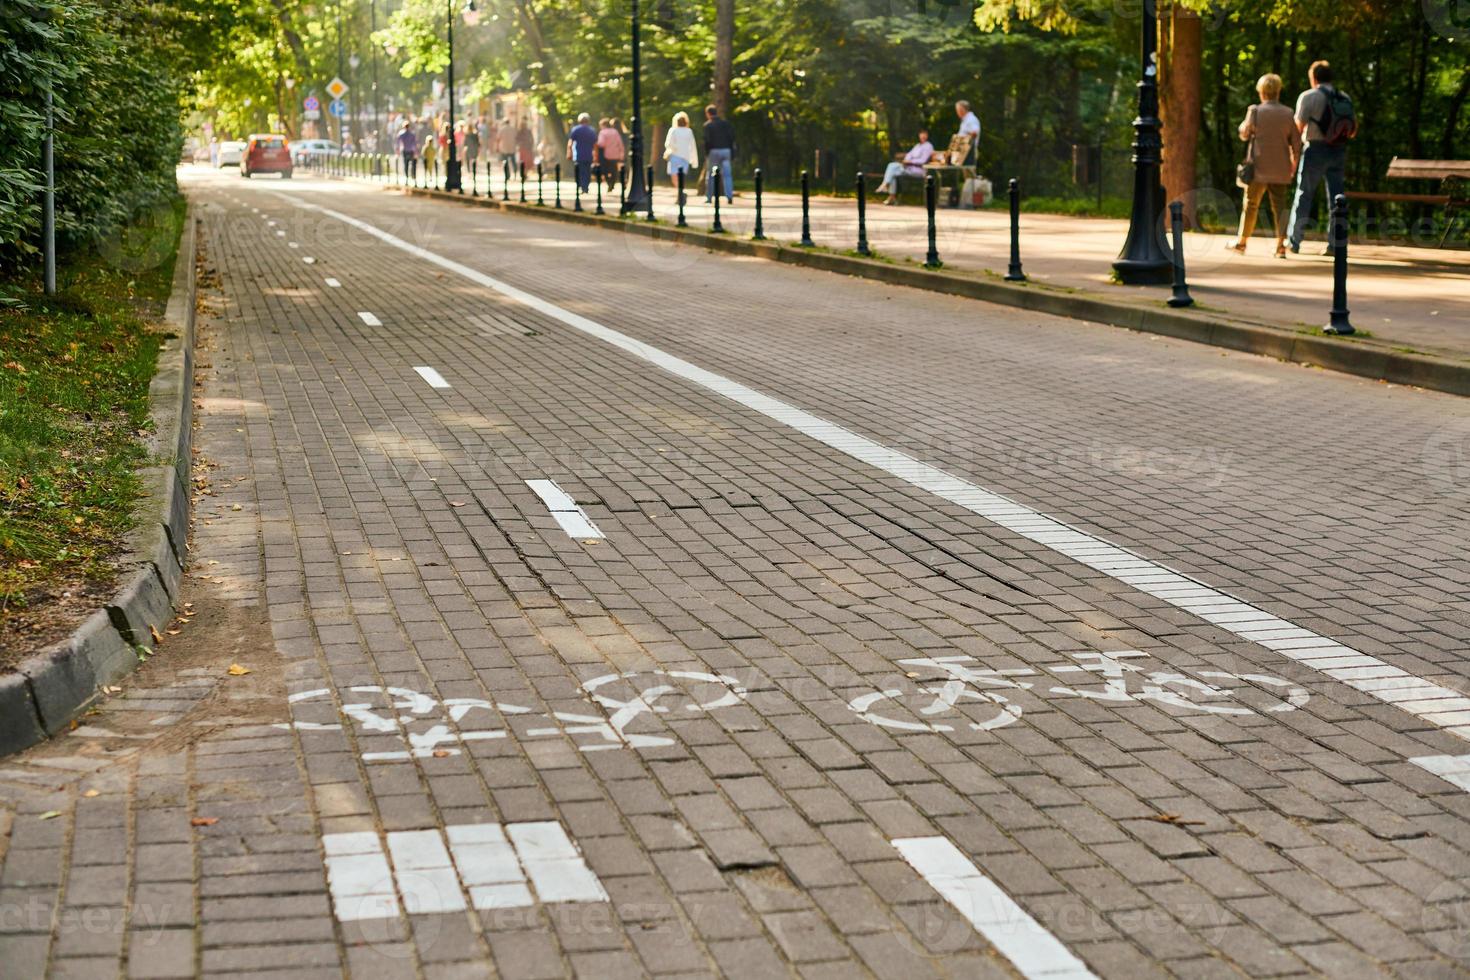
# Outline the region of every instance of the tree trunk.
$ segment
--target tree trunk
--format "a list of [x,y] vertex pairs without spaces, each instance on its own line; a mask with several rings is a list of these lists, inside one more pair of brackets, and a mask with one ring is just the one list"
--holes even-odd
[[713,80],[713,101],[721,117],[729,119],[731,102],[731,84],[733,69],[733,48],[735,25],[734,0],[716,0],[716,31]]
[[1456,135],[1459,125],[1459,117],[1470,95],[1470,67],[1463,71],[1458,88],[1451,100],[1445,115],[1445,124],[1440,143],[1440,159],[1452,159]]
[[1197,157],[1201,115],[1201,71],[1203,38],[1202,21],[1198,14],[1172,4],[1165,15],[1160,17],[1160,92],[1163,148],[1162,179],[1167,201],[1180,200],[1185,204],[1185,225],[1194,226],[1194,193],[1196,189]]
[[555,76],[550,55],[546,48],[538,17],[529,0],[515,0],[516,9],[526,40],[538,64],[537,75],[539,83],[537,94],[551,129],[551,141],[554,152],[554,160],[565,162],[565,149],[568,138],[567,126],[555,99],[553,85]]

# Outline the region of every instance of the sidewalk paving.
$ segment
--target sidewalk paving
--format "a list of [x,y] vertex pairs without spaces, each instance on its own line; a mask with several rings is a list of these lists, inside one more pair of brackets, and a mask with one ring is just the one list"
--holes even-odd
[[[196,526],[186,615],[132,680],[74,732],[0,764],[0,973],[38,976],[549,980],[556,977],[970,978],[1459,975],[1470,962],[1463,926],[1470,889],[1470,822],[1460,770],[1412,760],[1466,758],[1466,726],[1397,704],[1289,650],[1303,633],[1417,686],[1470,687],[1463,469],[1454,442],[1470,423],[1467,401],[967,300],[325,181],[249,182],[189,175],[209,246],[198,395]],[[1214,587],[1194,611],[1157,584],[1165,564]],[[1266,612],[1294,623],[1284,644],[1255,635]],[[982,517],[983,484],[1019,503]],[[1069,533],[1028,506],[1095,537],[1069,555]]]
[[[1470,249],[1351,245],[1348,306],[1361,336],[1418,352],[1470,361]],[[1332,305],[1332,261],[1321,241],[1305,241],[1301,254],[1274,259],[1274,239],[1256,236],[1244,257],[1228,249],[1235,236],[1192,232],[1185,234],[1186,265],[1191,292],[1200,308],[1285,329],[1321,331]],[[1023,269],[1032,280],[1108,298],[1168,299],[1169,287],[1128,287],[1111,282],[1111,268],[1128,230],[1127,221],[1027,213],[1022,199],[1021,244]],[[937,248],[947,271],[1006,273],[1009,256],[1009,217],[1006,211],[942,209],[937,214]],[[890,208],[870,199],[866,217],[870,247],[881,255],[923,263],[927,250],[927,224],[923,208],[916,203]],[[812,236],[817,245],[844,251],[856,248],[856,206],[854,200],[820,195],[811,198]],[[800,239],[800,196],[768,192],[762,196],[765,235],[792,244]],[[734,235],[749,236],[754,228],[754,193],[747,188],[721,210],[722,225]],[[708,229],[714,209],[691,192],[685,214],[692,228]],[[661,179],[654,196],[655,212],[661,221],[674,221],[674,191]],[[573,206],[573,184],[563,180],[561,192],[564,208]],[[548,207],[555,199],[555,184],[548,176],[542,189]],[[604,205],[609,214],[617,214],[617,195],[604,193]],[[490,187],[498,198],[504,192],[497,172]],[[533,176],[527,182],[528,201],[537,200]],[[511,199],[519,200],[519,182],[512,181]]]

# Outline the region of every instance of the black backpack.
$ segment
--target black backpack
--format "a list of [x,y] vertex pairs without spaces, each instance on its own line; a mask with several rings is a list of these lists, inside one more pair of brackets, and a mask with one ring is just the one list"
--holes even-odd
[[1322,117],[1315,121],[1329,146],[1344,146],[1356,133],[1356,122],[1354,105],[1349,97],[1335,88],[1320,89],[1327,100]]

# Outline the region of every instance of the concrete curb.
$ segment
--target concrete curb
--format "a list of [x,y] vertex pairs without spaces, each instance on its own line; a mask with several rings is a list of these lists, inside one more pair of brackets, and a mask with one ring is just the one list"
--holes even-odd
[[193,348],[195,324],[197,223],[192,205],[186,215],[165,318],[173,332],[160,349],[157,372],[150,386],[150,412],[154,425],[148,448],[155,464],[138,471],[144,486],[138,525],[129,535],[123,583],[110,603],[93,613],[69,638],[46,648],[21,663],[15,672],[0,675],[0,755],[17,752],[61,731],[95,699],[99,689],[129,674],[139,663],[139,647],[153,647],[153,630],[162,628],[172,616],[186,560],[192,433]]
[[648,222],[502,200],[458,195],[435,190],[388,185],[385,189],[521,214],[614,229],[627,233],[864,278],[1181,339],[1369,378],[1470,397],[1470,361],[1400,350],[1378,341],[1345,339],[1305,333],[1218,314],[1170,309],[1161,297],[1157,302],[1125,302],[1036,283],[1014,284],[995,278],[958,274],[767,241],[760,241]]

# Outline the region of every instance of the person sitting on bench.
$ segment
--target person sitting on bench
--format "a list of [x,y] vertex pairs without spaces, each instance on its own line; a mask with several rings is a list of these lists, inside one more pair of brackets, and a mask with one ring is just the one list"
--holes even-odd
[[925,164],[929,162],[935,152],[927,131],[922,129],[918,133],[919,140],[907,153],[887,165],[883,181],[876,190],[880,193],[887,193],[889,197],[884,204],[893,205],[897,204],[898,178],[902,176],[923,177]]

